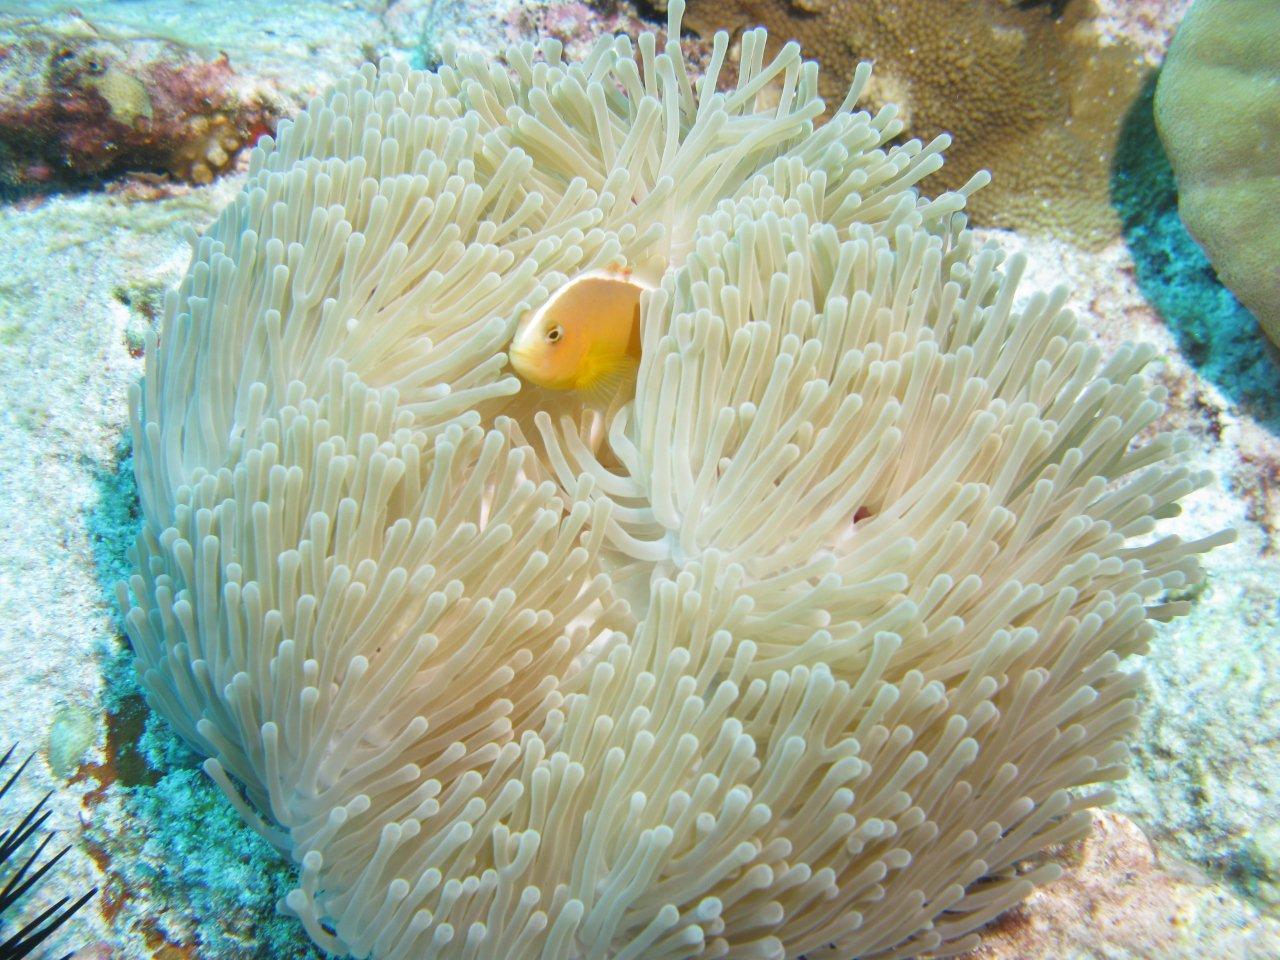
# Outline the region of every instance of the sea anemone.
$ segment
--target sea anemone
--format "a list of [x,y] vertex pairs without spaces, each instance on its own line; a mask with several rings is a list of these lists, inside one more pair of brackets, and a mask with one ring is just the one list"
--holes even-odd
[[[1056,872],[1027,858],[1084,832],[1104,781],[1123,775],[1138,677],[1120,668],[1181,605],[1163,596],[1201,578],[1195,555],[1223,537],[1188,543],[1156,529],[1207,476],[1184,465],[1189,440],[1153,431],[1164,394],[1140,373],[1154,351],[1127,345],[1107,361],[1065,306],[1066,292],[1015,297],[1024,261],[975,244],[963,221],[966,189],[928,200],[913,185],[939,167],[946,139],[898,144],[894,111],[856,112],[869,69],[822,127],[816,68],[791,43],[766,63],[762,30],[744,34],[736,88],[715,89],[729,38],[718,35],[704,76],[687,72],[674,3],[667,40],[603,38],[582,63],[563,63],[558,42],[509,49],[504,62],[446,51],[438,72],[370,64],[256,148],[245,188],[195,246],[192,264],[146,347],[146,378],[131,394],[143,525],[122,603],[147,698],[195,748],[245,818],[297,863],[300,883],[283,904],[331,952],[375,958],[884,958],[965,951],[978,928]],[[608,412],[521,386],[503,352],[521,318],[574,276],[613,264],[656,278],[642,300],[642,356],[633,399]]]

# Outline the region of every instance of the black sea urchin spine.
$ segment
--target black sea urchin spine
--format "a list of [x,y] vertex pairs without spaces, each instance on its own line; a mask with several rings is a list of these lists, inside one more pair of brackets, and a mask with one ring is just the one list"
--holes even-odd
[[[3,916],[41,881],[68,851],[70,846],[65,847],[40,865],[35,866],[55,834],[48,832],[29,855],[22,859],[23,849],[44,825],[51,812],[44,808],[52,792],[45,795],[16,825],[0,829],[0,883],[5,884],[0,891],[0,936],[5,938],[0,944],[0,960],[11,960],[31,956],[40,945],[96,894],[97,888],[92,889],[73,902],[66,896],[10,934]],[[0,789],[0,802],[32,759],[30,754]],[[0,771],[10,760],[15,748],[11,746],[0,760]],[[60,959],[69,960],[71,953]]]

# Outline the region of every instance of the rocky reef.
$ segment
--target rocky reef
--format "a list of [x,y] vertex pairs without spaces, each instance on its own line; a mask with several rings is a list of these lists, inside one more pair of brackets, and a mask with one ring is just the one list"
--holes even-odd
[[385,27],[371,25],[368,11],[353,4],[313,4],[299,10],[266,11],[258,4],[235,0],[192,17],[180,6],[149,0],[120,5],[100,0],[69,10],[64,4],[34,0],[28,4],[0,5],[0,196],[21,197],[63,189],[92,189],[115,184],[205,184],[230,169],[246,149],[321,90],[338,68],[374,54],[370,44],[386,38]]
[[284,103],[267,92],[246,87],[224,54],[210,60],[175,41],[106,33],[81,17],[69,17],[0,23],[0,182],[9,188],[76,184],[126,173],[166,173],[183,182],[206,183],[230,167],[239,152],[272,129]]
[[[7,19],[7,40],[30,67],[0,97],[0,108],[40,101],[52,83],[71,84],[81,125],[44,114],[43,126],[79,145],[65,155],[15,120],[0,132],[7,201],[0,211],[0,522],[11,534],[0,545],[0,655],[15,668],[0,671],[0,745],[16,739],[42,748],[13,802],[29,804],[51,787],[54,820],[77,843],[60,868],[68,890],[101,886],[103,895],[69,923],[57,945],[88,959],[318,957],[294,922],[274,913],[289,868],[235,814],[137,694],[110,593],[138,521],[127,447],[125,391],[140,373],[143,336],[191,253],[184,235],[207,226],[240,184],[232,148],[224,165],[191,125],[200,116],[241,143],[360,63],[388,52],[429,64],[443,37],[481,47],[547,30],[580,47],[599,31],[631,28],[645,13],[623,3],[600,8],[578,3],[313,2],[297,8],[233,0],[205,8],[198,28],[162,0],[81,4],[78,18],[33,1]],[[1101,816],[1089,841],[1056,852],[1066,876],[993,925],[973,960],[1263,958],[1280,956],[1279,747],[1275,733],[1280,707],[1280,410],[1280,377],[1244,314],[1182,229],[1161,173],[1139,183],[1159,188],[1116,204],[1112,146],[1082,176],[1046,177],[1029,139],[974,150],[972,166],[995,154],[1009,167],[975,197],[1002,244],[1033,247],[1033,288],[1072,283],[1072,305],[1104,344],[1131,337],[1156,343],[1171,406],[1163,426],[1180,426],[1196,438],[1190,459],[1217,472],[1220,486],[1197,494],[1177,528],[1192,537],[1232,524],[1241,538],[1207,557],[1208,579],[1186,620],[1162,627],[1148,656],[1143,726],[1116,812]],[[971,0],[946,19],[988,29],[1006,23],[1036,44],[1061,43],[1069,25],[1085,23],[1085,49],[1123,48],[1124,63],[1099,69],[1126,84],[1111,105],[1138,97],[1165,50],[1182,3],[1108,2],[1028,6]],[[889,19],[898,44],[934,51],[938,27]],[[1051,220],[1036,218],[1036,196],[1044,209],[1063,202],[1069,240],[1042,235]],[[835,8],[812,1],[784,12],[818,23]],[[1023,209],[997,201],[1006,177],[1028,198]],[[1043,119],[1064,108],[1056,102],[1027,108]],[[143,149],[153,123],[173,132]],[[61,891],[50,887],[30,906],[47,908]],[[93,123],[113,124],[111,138],[90,135]],[[57,37],[76,52],[58,66]],[[970,45],[974,65],[999,63]],[[912,116],[930,117],[917,93]],[[210,105],[192,93],[207,81]],[[185,79],[165,88],[166,69]]]

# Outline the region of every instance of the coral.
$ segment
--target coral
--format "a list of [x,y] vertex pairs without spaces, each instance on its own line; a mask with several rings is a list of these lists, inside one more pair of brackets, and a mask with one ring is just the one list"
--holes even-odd
[[173,898],[181,891],[181,899],[206,921],[193,923],[189,918],[160,918],[167,923],[191,938],[205,955],[223,959],[267,957],[277,960],[314,960],[321,955],[309,944],[296,921],[276,914],[276,902],[290,890],[291,873],[276,851],[249,828],[222,799],[220,792],[193,764],[189,753],[184,764],[174,765],[155,785],[132,788],[124,804],[127,812],[149,826],[146,836],[125,866],[134,887]]
[[1088,0],[1053,8],[1057,19],[1042,9],[1022,9],[997,0],[749,0],[691,0],[686,24],[701,32],[763,24],[776,38],[797,38],[823,65],[822,94],[837,104],[859,61],[873,61],[877,78],[870,92],[872,104],[896,103],[910,135],[928,140],[946,131],[955,139],[947,165],[928,182],[935,189],[955,189],[980,168],[992,171],[992,186],[974,196],[968,210],[976,223],[1068,237],[1095,248],[1113,238],[1118,228],[1106,198],[1109,169],[1124,109],[1140,89],[1146,68],[1138,53],[1122,38],[1103,42],[1093,23],[1094,10]]
[[239,151],[273,128],[280,103],[241,84],[225,56],[210,59],[172,41],[107,35],[81,19],[70,23],[0,22],[0,175],[0,181],[13,187],[50,185],[141,171],[161,171],[190,182],[205,183],[229,167]]
[[202,184],[210,182],[216,174],[228,168],[236,154],[245,142],[233,116],[223,112],[193,118],[189,126],[190,139],[185,143],[176,145],[171,161],[171,169],[193,182]]
[[[1153,108],[1154,76],[1131,107],[1125,119],[1115,157],[1111,181],[1112,204],[1118,214],[1142,293],[1174,334],[1182,356],[1205,378],[1263,423],[1280,433],[1280,369],[1268,356],[1267,341],[1255,319],[1224,286],[1179,217],[1177,189],[1174,177],[1156,130]],[[1099,303],[1100,315],[1109,308]]]
[[[1017,301],[1025,260],[976,243],[962,212],[983,177],[929,199],[915,185],[939,169],[947,139],[891,145],[902,125],[854,108],[868,70],[820,128],[819,73],[791,43],[767,62],[763,32],[742,35],[736,86],[715,90],[730,38],[716,36],[707,73],[694,83],[679,43],[677,3],[666,41],[602,39],[580,63],[564,63],[559,41],[508,50],[505,62],[459,53],[428,74],[388,60],[348,78],[254,151],[245,188],[195,246],[191,267],[145,344],[146,376],[130,396],[142,523],[121,605],[148,701],[197,752],[243,817],[298,866],[299,880],[283,900],[322,949],[365,957],[884,958],[968,949],[985,923],[1060,871],[1028,857],[1082,835],[1124,765],[1139,679],[1122,664],[1189,603],[1167,596],[1200,582],[1197,555],[1229,536],[1187,541],[1160,528],[1209,477],[1182,464],[1191,441],[1155,430],[1165,394],[1141,374],[1155,351],[1127,344],[1106,360],[1056,291]],[[656,280],[642,300],[643,351],[634,398],[614,412],[562,406],[511,376],[504,351],[520,318],[572,277],[615,263]]]
[[112,65],[100,74],[91,72],[84,80],[85,86],[96,91],[108,105],[110,120],[128,128],[133,128],[139,117],[149,124],[154,120],[154,110],[146,84],[117,65]]
[[[78,778],[90,788],[83,806],[86,846],[101,870],[101,915],[114,938],[137,937],[148,945],[147,957],[216,957],[220,960],[313,960],[317,955],[294,919],[277,915],[276,902],[287,890],[292,874],[279,855],[242,821],[198,768],[199,759],[145,706],[133,677],[132,658],[123,651],[108,663],[104,702],[106,734],[102,762],[82,765]],[[133,955],[123,950],[107,956]]]
[[1197,0],[1188,12],[1172,44],[1155,93],[1155,120],[1178,182],[1180,216],[1209,257],[1222,280],[1254,315],[1273,342],[1280,343],[1280,219],[1275,215],[1280,206],[1280,76],[1280,6],[1271,0]]

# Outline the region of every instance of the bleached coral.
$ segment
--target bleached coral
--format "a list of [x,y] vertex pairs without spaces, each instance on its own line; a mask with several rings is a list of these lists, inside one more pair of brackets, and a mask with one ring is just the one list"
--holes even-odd
[[[1194,555],[1210,546],[1157,535],[1156,520],[1207,478],[1176,462],[1187,444],[1174,436],[1137,440],[1159,415],[1161,392],[1140,375],[1151,351],[1133,346],[1104,362],[1056,293],[1013,307],[1021,262],[974,246],[963,225],[964,192],[925,200],[911,186],[938,166],[945,140],[888,147],[900,124],[853,111],[866,69],[833,119],[815,131],[817,73],[792,44],[766,65],[762,33],[745,35],[736,90],[714,92],[728,38],[716,38],[710,72],[691,79],[676,42],[603,40],[582,64],[561,63],[558,44],[511,49],[504,65],[456,55],[434,74],[388,62],[362,70],[256,150],[247,186],[196,247],[133,400],[143,528],[126,620],[150,700],[198,750],[243,815],[299,864],[300,885],[286,900],[320,946],[352,956],[470,958],[902,957],[967,949],[974,930],[1054,873],[1019,861],[1084,829],[1103,792],[1071,792],[1122,773],[1136,680],[1118,668],[1178,606],[1160,595],[1200,577]],[[576,273],[620,261],[660,280],[643,302],[643,355],[635,399],[609,418],[520,387],[502,353],[519,317]]]

